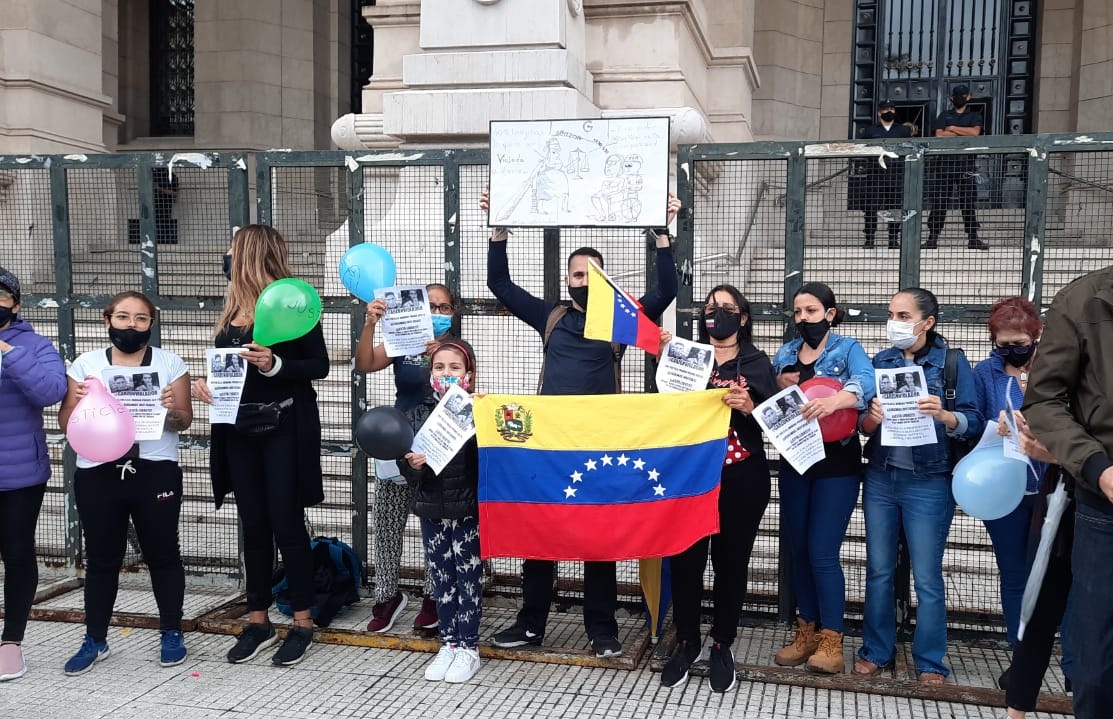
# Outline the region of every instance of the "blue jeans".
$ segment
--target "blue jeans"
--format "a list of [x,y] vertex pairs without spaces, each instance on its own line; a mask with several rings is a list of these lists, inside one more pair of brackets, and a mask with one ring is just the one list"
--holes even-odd
[[1007,629],[1007,637],[1011,647],[1016,648],[1021,603],[1030,568],[1028,555],[1029,538],[1035,495],[1025,495],[1017,508],[1007,515],[998,519],[984,522],[992,542],[1000,577],[1000,591],[1004,617]]
[[942,562],[946,542],[954,512],[954,504],[948,476],[940,474],[918,475],[914,471],[894,468],[876,469],[871,466],[866,473],[863,495],[867,546],[867,573],[862,647],[858,653],[861,658],[880,666],[889,665],[894,659],[896,636],[894,593],[894,579],[899,531],[902,525],[907,539],[917,599],[913,655],[917,672],[950,675],[943,661],[946,651],[946,609]]
[[786,462],[782,462],[779,474],[780,512],[791,548],[791,578],[800,616],[806,621],[819,621],[821,628],[843,632],[845,608],[845,579],[840,560],[840,551],[852,512],[857,502],[861,480],[860,474],[808,480],[795,472]]
[[1077,501],[1076,520],[1072,557],[1073,579],[1069,603],[1071,613],[1068,622],[1071,628],[1070,639],[1073,658],[1071,677],[1074,693],[1074,710],[1076,719],[1107,719],[1113,715],[1113,683],[1108,679],[1113,672],[1113,602],[1110,598],[1113,576],[1113,517]]

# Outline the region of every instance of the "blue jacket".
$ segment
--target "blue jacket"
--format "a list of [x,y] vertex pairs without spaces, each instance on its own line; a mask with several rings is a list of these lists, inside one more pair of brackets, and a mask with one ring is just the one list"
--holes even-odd
[[[954,431],[948,431],[943,423],[935,421],[937,440],[934,444],[916,446],[911,448],[916,475],[951,474],[955,460],[949,438],[974,440],[981,436],[986,422],[979,408],[977,382],[965,356],[961,356],[957,364],[957,378],[955,412],[958,422]],[[937,338],[934,345],[917,362],[923,369],[929,393],[941,397],[943,393],[943,375],[947,346],[942,339]],[[891,448],[881,445],[879,429],[870,439],[864,451],[871,468],[885,468]],[[892,347],[878,353],[873,360],[873,365],[878,368],[898,368],[906,366],[902,350]]]
[[[978,390],[978,406],[984,418],[988,421],[996,421],[1001,411],[1006,409],[1006,394],[1008,390],[1010,376],[1005,372],[1004,361],[1000,356],[992,355],[978,363],[974,369]],[[1031,468],[1028,473],[1027,492],[1032,493],[1037,491],[1039,481],[1047,470],[1048,464],[1035,460],[1031,460]],[[1013,397],[1013,409],[1020,409],[1022,402]]]
[[0,476],[0,491],[8,491],[47,483],[51,472],[43,421],[43,409],[60,401],[67,392],[66,368],[51,340],[34,332],[31,324],[17,317],[0,334],[0,339],[13,346],[0,360]]
[[[825,347],[815,363],[815,375],[834,378],[843,383],[843,389],[858,396],[857,411],[864,411],[876,392],[873,368],[867,355],[857,340],[830,331],[828,335]],[[797,363],[799,351],[803,345],[803,339],[797,338],[782,346],[777,352],[773,360],[774,375],[779,375],[787,368]]]

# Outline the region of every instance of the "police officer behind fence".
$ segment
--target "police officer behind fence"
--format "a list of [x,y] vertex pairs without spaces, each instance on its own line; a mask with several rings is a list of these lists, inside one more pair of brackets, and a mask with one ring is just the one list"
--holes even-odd
[[[964,153],[942,158],[936,170],[934,187],[929,200],[930,213],[928,218],[929,238],[921,245],[925,249],[935,249],[946,218],[947,210],[953,195],[957,194],[957,200],[962,212],[964,228],[968,238],[968,249],[988,250],[988,245],[977,237],[978,223],[974,207],[977,193],[975,159],[972,154]],[[968,137],[981,135],[984,122],[982,114],[968,108],[970,97],[969,85],[960,84],[953,87],[951,99],[953,110],[941,113],[935,121],[934,137]]]
[[[903,168],[903,158],[886,158],[886,166],[882,166],[876,157],[863,162],[865,176],[861,178],[861,208],[864,213],[864,248],[870,249],[874,248],[879,210],[902,210]],[[892,101],[883,98],[878,105],[878,123],[863,129],[861,137],[867,140],[880,140],[912,137],[909,128],[896,122],[896,108]],[[888,222],[888,249],[896,249],[900,247],[901,220]]]

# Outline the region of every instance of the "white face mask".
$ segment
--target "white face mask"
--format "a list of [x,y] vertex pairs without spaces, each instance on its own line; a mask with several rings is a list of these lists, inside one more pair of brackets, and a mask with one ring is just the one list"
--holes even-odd
[[919,334],[915,332],[915,327],[923,320],[916,322],[905,322],[894,320],[888,320],[886,328],[887,338],[894,347],[898,349],[905,350],[913,346],[917,341]]

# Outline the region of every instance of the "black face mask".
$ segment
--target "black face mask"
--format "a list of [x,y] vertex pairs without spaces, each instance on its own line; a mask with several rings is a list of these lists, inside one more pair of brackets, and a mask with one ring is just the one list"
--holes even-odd
[[881,112],[880,116],[881,120],[887,122],[892,122],[896,117],[896,112],[892,111]]
[[1037,343],[1034,342],[1026,347],[1012,347],[1010,353],[1004,358],[1007,363],[1018,369],[1023,367],[1031,361],[1033,355],[1036,350]]
[[223,273],[227,280],[231,282],[231,277],[232,259],[231,255],[225,254],[222,259]]
[[967,99],[963,97],[952,97],[952,103],[955,109],[960,109],[964,108],[967,104]]
[[0,307],[0,327],[4,327],[15,318],[16,314],[13,308],[5,307]]
[[796,325],[797,331],[801,338],[814,350],[823,340],[830,328],[830,323],[825,319],[815,322],[798,322]]
[[721,308],[718,308],[712,312],[703,314],[705,327],[710,337],[721,340],[736,336],[741,327],[741,312],[729,312]]
[[109,339],[114,347],[121,352],[127,354],[132,354],[137,352],[146,346],[150,339],[151,335],[151,329],[140,331],[132,328],[120,329],[109,326],[108,331]]
[[577,287],[568,287],[569,294],[573,301],[586,311],[588,300],[588,285]]

